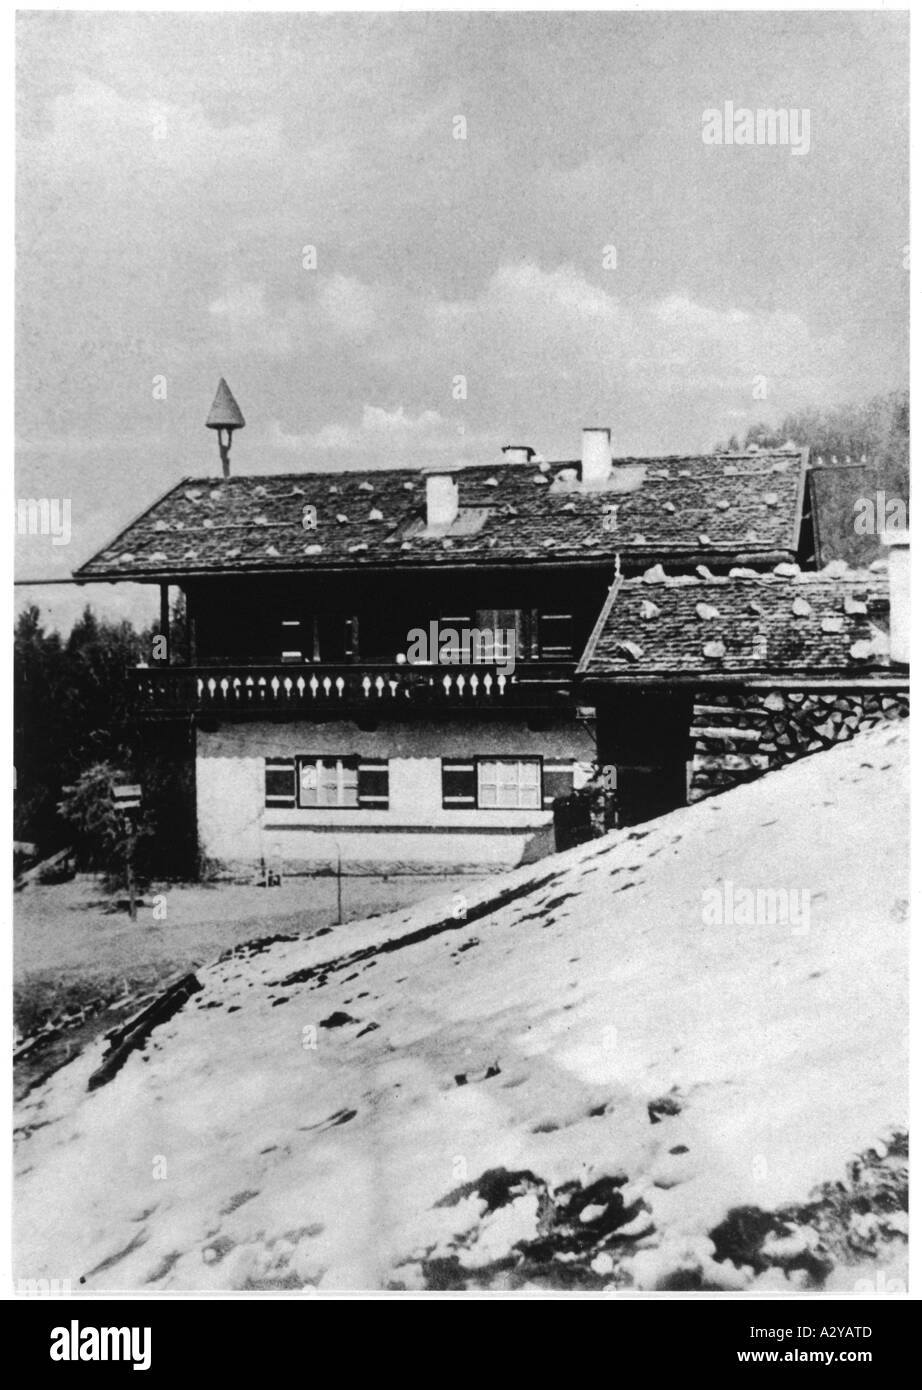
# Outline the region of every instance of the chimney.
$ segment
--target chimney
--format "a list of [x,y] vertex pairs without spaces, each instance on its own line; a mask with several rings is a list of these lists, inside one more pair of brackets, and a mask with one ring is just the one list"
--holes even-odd
[[502,450],[505,460],[510,463],[528,463],[535,455],[535,450],[529,446],[511,444],[503,446]]
[[451,471],[447,469],[435,469],[426,473],[426,525],[428,530],[447,528],[453,523],[458,514],[458,488]]
[[582,462],[581,479],[583,487],[596,488],[604,486],[610,477],[612,466],[611,433],[609,428],[587,427],[582,430]]
[[883,531],[882,540],[889,549],[890,648],[890,658],[892,662],[903,665],[909,665],[910,635],[909,620],[910,586],[909,529],[904,529]]

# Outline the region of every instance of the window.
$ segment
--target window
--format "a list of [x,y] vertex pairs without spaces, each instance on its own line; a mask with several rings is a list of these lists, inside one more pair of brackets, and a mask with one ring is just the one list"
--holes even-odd
[[493,660],[498,663],[504,663],[524,653],[524,644],[521,640],[522,628],[522,609],[484,609],[476,611],[477,628],[489,630],[493,638]]
[[[455,664],[470,660],[470,654],[464,650],[462,634],[464,630],[474,627],[471,614],[453,614],[441,612],[439,620],[439,628],[440,634],[438,654],[435,659],[443,664]],[[446,642],[443,647],[441,636],[445,631],[454,631],[457,635],[457,642],[450,644]]]
[[481,758],[469,757],[465,759],[442,759],[442,805],[445,810],[476,809],[551,809],[556,797],[569,794],[573,789],[573,763],[569,760],[544,761],[540,758]]
[[329,663],[340,664],[352,660],[358,653],[358,621],[355,616],[339,612],[316,612],[298,616],[291,614],[281,620],[281,660],[286,663]]
[[542,804],[541,787],[541,759],[479,759],[477,763],[477,805],[485,809],[540,809]]
[[265,808],[313,809],[326,808],[350,808],[384,810],[389,809],[389,771],[387,759],[361,758],[356,755],[340,756],[303,755],[296,758],[266,758],[265,763]]
[[358,776],[357,759],[351,758],[299,757],[298,762],[298,803],[301,808],[322,807],[345,807],[358,805]]

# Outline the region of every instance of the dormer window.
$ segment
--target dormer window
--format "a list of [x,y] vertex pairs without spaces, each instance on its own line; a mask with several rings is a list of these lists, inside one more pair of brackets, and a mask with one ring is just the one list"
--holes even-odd
[[413,539],[468,537],[478,534],[482,529],[490,513],[490,509],[486,507],[460,508],[452,521],[444,525],[430,526],[421,518],[414,519],[405,526],[401,534],[404,538]]

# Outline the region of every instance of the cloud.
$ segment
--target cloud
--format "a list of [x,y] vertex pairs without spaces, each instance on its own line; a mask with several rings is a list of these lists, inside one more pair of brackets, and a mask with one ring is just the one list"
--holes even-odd
[[271,304],[265,283],[244,280],[235,285],[229,283],[208,305],[208,311],[221,331],[253,353],[275,356],[289,354],[295,357],[314,356],[329,345],[330,336],[354,344],[364,343],[378,333],[385,334],[387,319],[379,311],[383,293],[353,277],[335,271],[327,276],[310,277],[303,301],[290,296]]
[[280,125],[277,119],[264,118],[248,123],[231,123],[221,127],[208,119],[201,105],[129,98],[95,78],[80,76],[73,87],[50,100],[48,122],[41,131],[24,132],[23,144],[28,166],[84,173],[94,165],[102,178],[117,170],[135,168],[152,172],[159,167],[172,176],[194,177],[206,169],[210,174],[229,165],[242,165],[272,157],[279,148]]
[[262,283],[244,281],[235,286],[228,286],[208,304],[208,312],[213,321],[215,345],[223,349],[230,348],[237,352],[277,358],[301,355],[305,345],[306,318],[304,306],[291,298],[275,308],[268,302],[266,286]]
[[355,277],[336,272],[320,281],[318,291],[318,306],[320,314],[327,325],[342,336],[359,340],[368,338],[380,325],[379,312],[380,293]]
[[[708,304],[681,289],[653,300],[629,299],[613,280],[602,283],[569,262],[547,268],[528,260],[500,265],[474,294],[452,298],[423,293],[415,286],[372,284],[342,273],[318,277],[304,305],[267,309],[265,296],[246,285],[211,306],[236,323],[251,347],[282,352],[287,342],[296,358],[310,360],[315,401],[338,392],[346,407],[318,428],[271,428],[268,443],[285,452],[320,452],[345,465],[456,457],[491,457],[513,433],[551,456],[572,456],[585,423],[612,423],[619,451],[651,452],[703,448],[740,421],[771,418],[815,397],[839,398],[845,354],[838,338],[817,336],[799,315]],[[359,420],[347,404],[352,382],[367,391],[369,380],[400,406],[363,405]]]
[[844,359],[844,344],[836,337],[814,335],[806,321],[795,313],[761,313],[736,307],[714,307],[679,291],[653,302],[631,301],[588,277],[582,270],[567,264],[546,270],[534,263],[500,267],[478,296],[468,301],[436,304],[429,315],[436,334],[459,326],[478,360],[493,361],[504,380],[552,378],[584,384],[590,397],[608,384],[608,394],[630,392],[651,401],[657,394],[706,392],[732,399],[751,388],[754,373],[765,375],[778,393],[793,401],[817,391],[834,391]]
[[270,443],[280,448],[292,451],[310,450],[329,451],[363,450],[384,447],[388,450],[428,449],[443,447],[452,442],[452,425],[438,411],[427,409],[413,417],[402,404],[391,410],[367,403],[363,408],[361,420],[355,423],[329,423],[315,433],[293,434],[285,431],[276,420],[270,430]]
[[236,325],[245,325],[263,321],[267,316],[264,285],[246,282],[228,290],[209,304],[209,313]]

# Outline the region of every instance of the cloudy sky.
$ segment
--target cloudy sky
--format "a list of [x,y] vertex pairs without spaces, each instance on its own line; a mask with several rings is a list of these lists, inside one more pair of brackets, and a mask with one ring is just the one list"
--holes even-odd
[[[908,25],[901,14],[243,15],[30,12],[18,18],[18,302],[17,497],[71,498],[73,536],[68,546],[38,536],[19,541],[18,573],[29,577],[65,575],[183,475],[220,472],[214,435],[202,428],[219,376],[226,376],[248,420],[231,456],[238,473],[493,459],[504,442],[529,443],[551,458],[576,456],[583,424],[610,424],[617,453],[706,449],[756,418],[776,418],[795,406],[859,400],[906,383]],[[733,105],[810,110],[810,148],[707,145],[701,138],[704,111]],[[19,590],[65,627],[87,596],[111,614],[137,598],[109,588]]]

